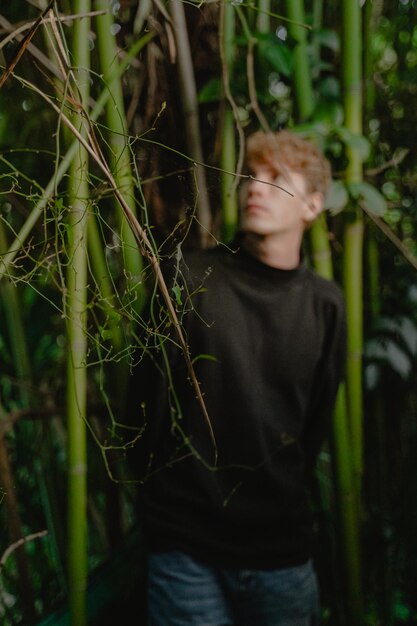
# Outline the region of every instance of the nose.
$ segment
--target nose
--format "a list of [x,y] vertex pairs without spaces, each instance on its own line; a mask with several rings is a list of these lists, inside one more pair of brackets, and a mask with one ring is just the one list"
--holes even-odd
[[252,176],[249,180],[249,185],[250,189],[254,189],[256,191],[261,191],[265,189],[268,185],[265,185],[266,177],[260,172],[258,173],[252,174]]
[[261,179],[263,178],[251,178],[249,181],[248,191],[249,195],[258,194],[263,194],[267,191],[268,185]]

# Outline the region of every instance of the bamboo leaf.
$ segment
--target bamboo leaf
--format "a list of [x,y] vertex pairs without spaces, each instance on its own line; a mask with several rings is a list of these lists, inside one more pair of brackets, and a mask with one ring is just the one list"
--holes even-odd
[[410,354],[412,356],[417,355],[417,326],[410,318],[403,316],[392,318],[380,318],[375,326],[375,330],[379,333],[383,332],[386,333],[392,333],[393,336],[402,340],[404,346]]
[[337,133],[342,141],[352,150],[358,153],[358,157],[359,157],[361,161],[366,161],[369,156],[370,152],[370,142],[362,135],[355,133],[351,131],[345,127],[340,127],[337,129]]
[[174,293],[176,303],[180,306],[184,303],[182,303],[181,293],[181,289],[178,285],[174,285],[176,286],[172,287],[173,295]]
[[319,122],[323,122],[328,125],[335,126],[333,125],[338,125],[342,122],[343,118],[343,110],[341,106],[338,102],[332,101],[328,101],[326,102],[320,102],[316,108],[314,112],[314,121]]
[[198,94],[198,103],[204,103],[215,102],[220,100],[222,89],[221,82],[220,78],[214,78],[204,85],[200,90]]
[[207,360],[215,362],[219,361],[218,360],[215,356],[208,354],[201,354],[197,356],[192,360],[193,365],[199,360]]
[[[196,163],[203,161],[203,154],[202,139],[199,124],[199,115],[196,83],[186,19],[185,10],[183,4],[175,0],[170,0],[169,9],[175,36],[177,56],[176,67],[178,75],[181,104],[184,112],[185,132],[185,137],[188,150]],[[196,200],[196,214],[202,246],[207,246],[212,225],[212,217],[207,187],[206,174],[204,168],[196,165],[195,170],[196,187],[198,192]]]
[[324,206],[324,210],[330,210],[332,214],[336,214],[340,212],[347,204],[349,200],[349,194],[346,187],[344,183],[340,181],[332,181],[329,191],[325,199]]
[[323,46],[328,48],[333,51],[336,52],[340,50],[340,38],[335,30],[325,29],[321,29],[316,31],[314,35],[315,40]]
[[365,385],[368,390],[372,390],[376,389],[380,379],[380,367],[379,363],[373,362],[366,365],[364,369],[364,381]]
[[389,340],[373,339],[367,343],[365,354],[369,360],[384,361],[404,379],[408,378],[412,369],[412,363],[410,357],[393,341]]
[[361,205],[363,204],[365,209],[374,215],[383,216],[387,209],[386,201],[383,195],[373,186],[366,182],[363,181],[355,183],[349,183],[348,188],[350,195],[354,198],[358,200]]
[[292,55],[288,47],[282,43],[278,42],[276,37],[273,38],[268,35],[261,35],[257,34],[258,44],[258,49],[261,56],[268,61],[274,70],[285,76],[291,76],[293,69]]
[[329,99],[333,99],[340,100],[340,81],[333,76],[327,76],[321,81],[319,87],[318,85],[319,92],[321,96]]

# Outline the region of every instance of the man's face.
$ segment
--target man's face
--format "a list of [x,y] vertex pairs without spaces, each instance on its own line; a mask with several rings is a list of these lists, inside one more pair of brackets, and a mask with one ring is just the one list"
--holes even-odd
[[289,170],[285,171],[285,176],[278,174],[266,164],[251,164],[249,173],[255,180],[249,179],[244,182],[240,194],[240,203],[242,214],[241,222],[243,230],[259,235],[269,235],[298,234],[303,232],[307,223],[312,220],[311,211],[311,198],[307,192],[305,179],[302,174]]

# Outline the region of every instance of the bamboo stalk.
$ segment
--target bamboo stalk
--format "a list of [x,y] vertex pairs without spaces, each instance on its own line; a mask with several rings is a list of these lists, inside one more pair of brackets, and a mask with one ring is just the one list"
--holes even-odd
[[259,11],[256,18],[256,26],[259,33],[265,33],[269,32],[270,28],[270,18],[271,4],[271,0],[258,0],[258,7]]
[[[84,147],[79,145],[78,151],[72,163],[69,178],[69,193],[71,208],[69,219],[69,262],[67,272],[67,297],[66,301],[68,348],[67,371],[68,472],[68,507],[67,512],[68,552],[67,556],[68,568],[68,592],[71,626],[87,626],[86,593],[88,573],[87,548],[87,450],[86,442],[87,364],[86,314],[87,306],[87,233],[89,194],[87,174],[88,170],[88,154]],[[90,61],[88,42],[90,20],[87,18],[74,23],[72,50],[79,95],[85,107],[89,97],[89,76],[87,72]],[[74,0],[75,12],[90,11],[90,0]],[[81,135],[87,132],[82,128]]]
[[222,84],[225,97],[233,113],[233,117],[238,136],[238,153],[236,167],[231,170],[225,171],[230,174],[234,173],[235,175],[230,191],[231,197],[235,194],[243,166],[245,149],[245,137],[242,125],[239,119],[239,112],[237,104],[231,92],[230,83],[229,63],[231,59],[226,57],[225,45],[229,46],[230,40],[227,41],[223,35],[227,33],[228,39],[230,35],[230,19],[229,25],[225,26],[225,14],[227,10],[232,8],[227,2],[221,2],[220,7],[220,23],[219,27],[220,37],[220,55],[222,67]]
[[234,172],[236,168],[236,152],[235,129],[233,113],[225,102],[226,109],[223,113],[222,139],[220,165],[222,170],[220,182],[221,188],[222,210],[222,217],[221,240],[229,244],[235,235],[238,223],[238,202],[234,182],[234,177],[226,173],[230,171]]
[[[363,270],[363,217],[359,207],[355,206],[348,217],[345,230],[344,280],[348,317],[347,395],[352,430],[351,435],[354,446],[352,450],[354,471],[356,475],[356,492],[360,495],[360,486],[363,469],[362,400],[363,307]],[[343,1],[343,44],[342,48],[343,58],[342,66],[343,72],[343,99],[345,114],[345,126],[355,134],[362,134],[362,83],[361,10],[358,2]],[[347,146],[348,165],[345,174],[346,182],[351,183],[360,182],[362,178],[362,163],[360,155],[354,148]]]
[[311,244],[311,255],[314,267],[318,274],[330,280],[334,278],[333,264],[325,214],[323,212],[315,221],[310,228],[309,233]]
[[[105,11],[96,18],[98,47],[101,73],[111,96],[106,105],[106,112],[107,128],[109,136],[108,142],[111,150],[111,165],[114,178],[119,188],[131,210],[136,215],[135,189],[132,171],[130,149],[127,140],[128,135],[121,80],[121,75],[113,70],[113,66],[118,64],[118,52],[115,37],[112,33],[113,20],[108,0],[95,0],[95,9]],[[120,225],[120,238],[123,252],[124,264],[127,276],[127,288],[129,293],[135,293],[137,297],[132,299],[132,305],[138,314],[142,310],[144,302],[144,291],[141,285],[142,260],[132,232],[120,207],[116,201],[116,208],[119,215]],[[140,184],[139,179],[135,183]]]
[[[233,112],[227,99],[223,104],[223,113],[221,143],[221,153],[220,164],[222,169],[220,182],[221,186],[222,210],[222,240],[229,243],[233,238],[237,227],[238,217],[238,206],[235,182],[234,178],[226,173],[230,171],[234,172],[236,168],[236,152],[235,129]],[[233,72],[233,65],[235,53],[234,43],[235,31],[235,18],[233,5],[229,3],[224,3],[221,8],[220,32],[222,52],[222,62],[227,64],[227,83]]]
[[291,35],[297,43],[294,49],[294,86],[299,120],[303,121],[309,118],[313,112],[315,99],[312,85],[307,48],[307,40],[306,29],[301,25],[305,23],[304,0],[287,0],[287,13],[290,20],[288,27]]
[[115,292],[108,267],[105,258],[103,247],[103,240],[99,231],[98,225],[94,214],[90,212],[88,224],[87,235],[89,258],[89,264],[100,295],[100,306],[103,310],[107,322],[110,330],[111,341],[117,353],[120,353],[123,349],[123,339],[122,330],[120,326],[120,317],[115,308]]
[[351,440],[346,417],[346,410],[345,385],[341,385],[337,397],[334,418],[334,425],[332,437],[333,463],[337,480],[337,508],[342,531],[343,542],[340,548],[340,553],[343,564],[342,572],[345,588],[345,604],[350,626],[360,626],[362,622],[362,592],[359,527],[357,517],[357,509],[354,486],[354,482],[351,465]]
[[[317,31],[322,28],[323,14],[323,0],[314,0],[313,4],[312,13],[312,25],[313,31]],[[317,39],[312,45],[311,53],[312,55],[312,75],[313,79],[317,78],[320,73],[321,45]]]
[[204,168],[198,164],[203,162],[203,153],[199,122],[197,95],[193,66],[183,2],[179,0],[170,0],[169,6],[172,17],[176,41],[176,49],[178,58],[177,63],[180,90],[184,119],[187,147],[195,163],[195,174],[198,194],[197,199],[197,218],[200,228],[201,245],[205,246],[209,243],[212,224],[211,211]]
[[[358,520],[360,515],[361,487],[363,467],[362,383],[363,321],[363,238],[364,234],[363,217],[358,206],[352,206],[346,218],[344,242],[343,279],[347,310],[347,358],[346,379],[347,403],[350,419],[350,430],[351,454],[353,473],[353,486]],[[343,101],[345,116],[345,125],[352,133],[362,134],[362,38],[361,9],[358,1],[342,0],[342,61]],[[352,596],[347,601],[350,623],[354,625],[361,623],[363,601],[360,577],[356,576],[356,588],[350,590]],[[348,165],[345,174],[347,183],[360,182],[362,178],[362,163],[360,155],[354,148],[347,146]],[[359,561],[357,565],[361,576],[361,566]]]

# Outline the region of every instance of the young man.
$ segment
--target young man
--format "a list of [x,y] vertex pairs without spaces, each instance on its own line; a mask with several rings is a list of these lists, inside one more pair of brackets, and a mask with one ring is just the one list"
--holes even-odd
[[141,487],[140,515],[148,547],[148,609],[150,626],[309,626],[318,622],[319,608],[317,584],[312,562],[314,536],[307,484],[323,441],[328,432],[338,386],[343,374],[345,355],[345,317],[342,293],[335,284],[316,275],[300,258],[303,233],[320,212],[330,179],[330,165],[313,144],[285,130],[275,134],[256,133],[248,138],[246,161],[249,174],[241,190],[241,230],[235,244],[191,254],[173,268],[172,277],[180,317],[213,433],[213,437],[174,334],[164,338],[166,318],[159,298],[153,298],[153,329],[147,336],[148,349],[132,377],[128,405],[130,418],[144,429],[134,453]]

